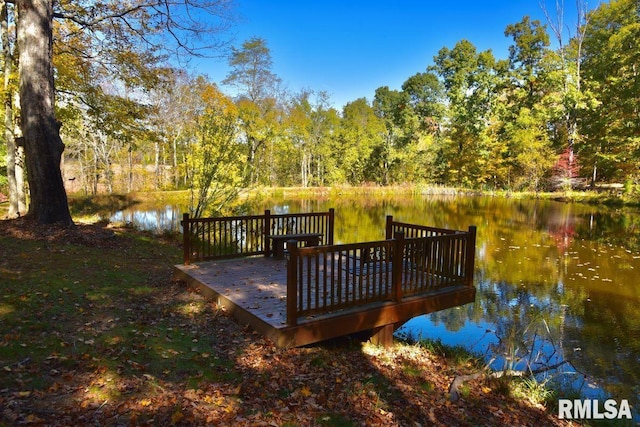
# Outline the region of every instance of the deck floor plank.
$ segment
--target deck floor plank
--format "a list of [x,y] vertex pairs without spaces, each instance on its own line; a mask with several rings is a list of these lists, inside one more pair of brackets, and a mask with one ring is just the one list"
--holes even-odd
[[198,283],[208,288],[215,293],[225,297],[232,303],[243,308],[250,313],[275,328],[283,328],[286,324],[286,261],[272,258],[258,257],[205,262],[189,265],[177,265],[175,268],[193,279],[193,283]]

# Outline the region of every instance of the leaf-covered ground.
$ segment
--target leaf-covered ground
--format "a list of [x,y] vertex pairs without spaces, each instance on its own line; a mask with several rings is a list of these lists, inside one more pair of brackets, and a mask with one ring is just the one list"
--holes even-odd
[[308,426],[319,425],[447,426],[510,425],[535,426],[570,425],[525,399],[510,397],[499,384],[480,379],[464,384],[460,401],[450,403],[447,389],[456,374],[473,372],[476,368],[469,363],[454,361],[415,345],[397,343],[392,349],[383,349],[347,338],[305,348],[282,350],[233,320],[231,316],[180,283],[171,282],[172,265],[180,261],[180,245],[174,240],[135,232],[84,225],[71,230],[54,227],[37,227],[25,220],[0,222],[0,426],[27,425],[69,426],[184,425]]

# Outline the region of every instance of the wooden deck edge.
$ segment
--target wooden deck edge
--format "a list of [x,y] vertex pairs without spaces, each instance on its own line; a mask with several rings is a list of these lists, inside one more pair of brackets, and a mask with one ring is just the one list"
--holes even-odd
[[202,283],[183,270],[184,265],[174,265],[173,280],[180,280],[197,289],[201,292],[204,297],[212,300],[222,307],[241,323],[248,325],[261,334],[273,341],[279,347],[292,347],[288,345],[279,330],[248,311],[225,296],[217,292],[208,286]]
[[408,298],[399,303],[389,302],[378,304],[370,308],[359,307],[332,315],[327,315],[301,323],[297,326],[284,328],[279,331],[282,336],[276,343],[277,346],[296,347],[314,343],[367,330],[374,330],[387,325],[399,326],[414,317],[466,304],[475,301],[476,287],[458,286],[439,291],[436,293]]
[[276,327],[266,322],[188,274],[184,265],[175,265],[172,279],[183,281],[199,290],[204,297],[214,300],[240,322],[248,325],[272,341],[278,348],[287,348],[298,347],[368,330],[376,330],[389,325],[399,326],[414,317],[466,304],[475,301],[476,287],[461,286],[451,287],[426,295],[408,297],[400,303],[388,302],[357,307],[308,319],[301,319],[297,326],[288,326]]

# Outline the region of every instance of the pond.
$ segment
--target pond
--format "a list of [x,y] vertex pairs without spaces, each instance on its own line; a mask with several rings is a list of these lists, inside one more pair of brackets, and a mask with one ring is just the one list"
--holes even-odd
[[[412,319],[397,332],[415,338],[439,339],[446,344],[459,345],[484,355],[497,370],[509,363],[517,365],[520,359],[528,355],[540,362],[533,367],[549,366],[566,361],[558,370],[549,371],[550,378],[561,380],[563,386],[571,385],[590,397],[610,396],[618,400],[625,399],[637,410],[640,400],[640,211],[630,209],[617,209],[539,200],[519,200],[499,197],[439,196],[381,198],[364,196],[358,199],[286,200],[265,201],[250,213],[258,213],[267,208],[276,213],[328,210],[331,206],[336,209],[336,243],[384,239],[384,216],[392,214],[397,221],[464,230],[470,225],[477,225],[475,282],[477,291],[476,303]],[[141,206],[136,210],[116,213],[111,220],[130,222],[139,227],[158,230],[179,228],[182,209],[172,206],[146,210]]]

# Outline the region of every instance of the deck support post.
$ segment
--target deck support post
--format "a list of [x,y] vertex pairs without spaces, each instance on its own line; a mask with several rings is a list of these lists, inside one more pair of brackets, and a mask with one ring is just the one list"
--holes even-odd
[[468,229],[469,234],[469,238],[467,242],[466,252],[465,267],[465,274],[464,283],[466,286],[473,287],[474,271],[475,257],[476,235],[477,230],[475,226],[471,225]]
[[286,314],[287,324],[290,326],[297,326],[297,292],[298,258],[298,254],[297,241],[291,239],[287,244],[288,255],[287,268],[287,281]]
[[404,232],[397,232],[393,241],[392,275],[392,292],[393,298],[397,304],[402,301],[402,271],[404,259]]
[[264,253],[264,257],[269,257],[271,254],[270,240],[269,242],[268,236],[272,233],[270,231],[271,227],[271,223],[270,210],[266,209],[264,213],[263,237]]
[[190,228],[189,213],[183,213],[182,225],[183,229],[183,259],[184,265],[190,265],[190,251],[191,253],[190,244]]
[[373,329],[373,334],[370,340],[372,344],[377,346],[381,346],[385,348],[390,348],[393,344],[393,334],[395,329],[394,324],[388,324],[383,326]]

